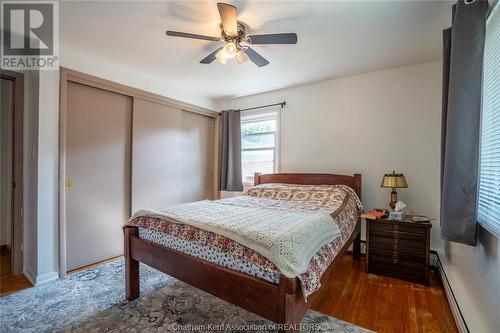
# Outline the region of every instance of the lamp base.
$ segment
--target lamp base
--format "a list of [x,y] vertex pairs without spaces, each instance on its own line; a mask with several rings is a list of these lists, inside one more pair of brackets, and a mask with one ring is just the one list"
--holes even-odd
[[395,188],[393,188],[391,194],[391,200],[389,205],[394,211],[396,203],[398,201],[397,198],[397,193]]

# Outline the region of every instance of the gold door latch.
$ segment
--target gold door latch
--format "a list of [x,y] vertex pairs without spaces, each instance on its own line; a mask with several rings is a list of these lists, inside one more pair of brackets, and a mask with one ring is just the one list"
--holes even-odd
[[67,192],[72,190],[73,184],[72,180],[71,179],[67,179],[65,182],[65,191],[67,191]]

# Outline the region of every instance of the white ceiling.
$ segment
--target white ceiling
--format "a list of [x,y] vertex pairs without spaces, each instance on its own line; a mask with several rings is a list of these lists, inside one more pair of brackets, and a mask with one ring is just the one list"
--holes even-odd
[[447,1],[227,1],[238,6],[240,20],[249,25],[251,34],[267,33],[296,32],[298,36],[298,45],[269,45],[252,47],[270,61],[270,65],[260,68],[249,62],[239,65],[234,61],[225,65],[215,62],[209,65],[199,64],[200,60],[220,45],[216,42],[167,37],[164,31],[173,30],[218,36],[219,18],[215,1],[155,1],[151,2],[135,1],[73,1],[60,3],[60,39],[63,47],[136,69],[161,78],[174,86],[212,98],[221,98],[246,95],[301,84],[307,82],[383,69],[435,59],[441,56],[441,31],[451,23],[451,2]]

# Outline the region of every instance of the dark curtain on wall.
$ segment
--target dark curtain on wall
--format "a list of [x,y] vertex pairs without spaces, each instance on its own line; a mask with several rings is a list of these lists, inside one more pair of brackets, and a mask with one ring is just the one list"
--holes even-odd
[[241,133],[240,112],[231,110],[230,110],[220,112],[220,140],[219,147],[220,157],[219,164],[220,172],[219,177],[220,181],[219,188],[224,191],[243,191],[242,179],[241,156]]
[[452,27],[443,31],[443,75],[442,140],[441,199],[441,237],[445,240],[472,245],[476,245],[476,209],[477,195],[480,121],[482,74],[482,64],[485,34],[485,26],[488,2],[479,0],[465,2],[461,0],[453,8]]

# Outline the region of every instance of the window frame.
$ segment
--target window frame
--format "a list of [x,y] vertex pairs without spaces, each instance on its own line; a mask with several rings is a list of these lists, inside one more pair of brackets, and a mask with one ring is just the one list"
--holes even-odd
[[[491,222],[481,220],[479,216],[479,198],[481,179],[481,173],[482,151],[482,143],[483,135],[482,137],[483,117],[483,104],[481,104],[480,129],[480,144],[479,149],[478,172],[478,180],[476,210],[476,220],[479,225],[493,235],[498,238],[500,238],[500,221],[497,222],[498,226],[494,226]],[[487,19],[488,21],[494,13],[500,16],[500,1],[496,1],[495,5],[490,8]],[[483,63],[483,77],[482,88],[484,88],[484,69],[485,67]],[[481,96],[483,100],[484,95],[482,91]]]
[[[274,148],[249,148],[245,149],[241,148],[241,152],[242,168],[243,166],[243,151],[264,151],[273,150],[273,172],[279,172],[280,168],[280,153],[281,143],[280,139],[281,135],[281,107],[267,108],[257,110],[241,111],[241,124],[267,120],[265,118],[271,119],[275,119],[276,123],[274,134],[275,134],[274,141]],[[253,181],[246,181],[242,174],[242,182],[245,187],[252,186],[254,185]],[[260,133],[251,134],[249,135],[267,134],[274,133],[272,132],[264,132]],[[266,117],[263,115],[271,114],[273,113],[277,114],[273,117]],[[255,117],[255,119],[249,120],[245,120],[244,117]]]

